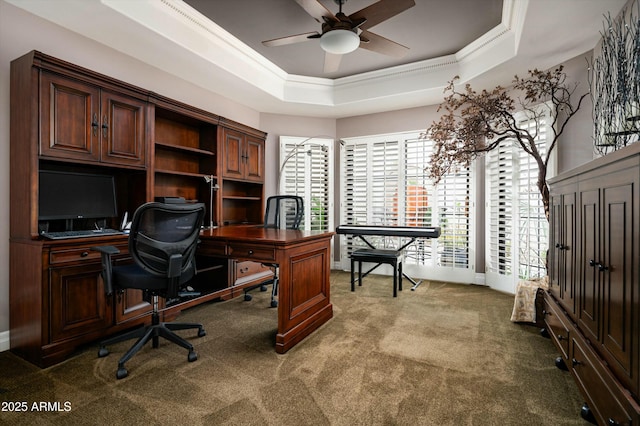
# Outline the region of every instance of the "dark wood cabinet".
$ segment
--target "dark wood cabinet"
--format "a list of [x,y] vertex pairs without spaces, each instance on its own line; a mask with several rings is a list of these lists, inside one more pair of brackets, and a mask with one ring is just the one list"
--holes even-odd
[[223,150],[224,154],[223,167],[223,177],[233,179],[261,182],[264,180],[264,140],[259,138],[230,129],[226,128],[222,128],[222,138],[224,145]]
[[48,280],[50,303],[50,342],[54,343],[86,334],[93,331],[97,331],[110,326],[113,320],[112,310],[107,309],[107,300],[100,275],[102,269],[99,262],[92,262],[85,265],[79,265],[50,268]]
[[[151,306],[137,289],[105,295],[99,254],[90,247],[100,245],[115,245],[121,252],[114,258],[118,262],[130,262],[126,235],[48,240],[40,235],[40,229],[50,225],[68,226],[68,220],[74,225],[85,219],[60,219],[55,225],[51,221],[39,221],[39,178],[41,170],[106,175],[114,177],[118,217],[107,218],[105,226],[117,229],[126,212],[130,218],[137,206],[160,197],[183,197],[189,201],[200,201],[209,207],[205,224],[217,226],[242,222],[261,223],[264,205],[264,153],[265,133],[241,124],[49,56],[33,51],[11,62],[10,261],[10,331],[11,351],[42,368],[62,361],[81,345],[150,321]],[[210,246],[198,253],[197,266],[198,274],[193,284],[201,294],[162,302],[163,320],[173,319],[184,309],[215,299],[232,297],[241,293],[242,287],[266,278],[265,270],[254,265],[249,269],[237,267],[237,262],[228,259],[226,246]],[[227,147],[239,150],[242,177],[225,183],[220,174]],[[240,142],[237,146],[219,138],[227,130]]]
[[[550,260],[550,290],[545,296],[545,322],[586,401],[586,405],[599,424],[637,424],[640,420],[640,200],[640,144],[634,144],[550,180],[552,198]],[[573,301],[569,303],[566,295],[567,284],[573,291]],[[567,263],[566,258],[570,251],[572,260]]]
[[145,101],[106,90],[92,84],[43,71],[40,76],[40,113],[41,119],[40,156],[64,160],[100,162],[145,168],[146,152],[147,105]]

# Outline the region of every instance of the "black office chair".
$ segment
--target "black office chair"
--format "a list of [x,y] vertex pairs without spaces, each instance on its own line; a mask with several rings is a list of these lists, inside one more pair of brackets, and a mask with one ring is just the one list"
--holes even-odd
[[[278,195],[267,198],[264,222],[264,228],[289,229],[298,229],[302,221],[304,213],[304,205],[302,197],[290,195]],[[244,300],[249,301],[253,299],[249,292],[254,289],[259,287],[262,291],[266,291],[268,285],[272,284],[271,307],[277,307],[278,303],[276,299],[279,281],[277,264],[265,264],[273,269],[273,278],[259,284],[248,287],[244,289]]]
[[133,338],[138,338],[137,342],[119,359],[116,377],[121,379],[127,376],[128,372],[124,364],[144,346],[149,340],[153,340],[153,349],[158,347],[158,337],[162,337],[187,349],[189,362],[197,360],[197,355],[191,343],[174,333],[173,330],[198,329],[198,338],[207,335],[202,325],[195,323],[164,323],[159,321],[158,302],[159,296],[169,299],[177,297],[179,289],[195,276],[195,254],[205,211],[204,204],[167,204],[152,202],[141,206],[134,212],[129,238],[129,252],[135,263],[119,266],[113,266],[111,257],[120,251],[111,245],[91,248],[102,253],[102,274],[107,295],[111,295],[115,289],[139,289],[145,292],[145,296],[150,296],[153,309],[151,325],[133,330],[129,332],[106,340],[101,343],[98,356],[103,357],[109,354],[106,346]]

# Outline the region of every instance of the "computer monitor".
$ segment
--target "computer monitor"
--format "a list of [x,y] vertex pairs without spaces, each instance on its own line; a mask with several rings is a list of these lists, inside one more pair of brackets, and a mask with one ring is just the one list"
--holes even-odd
[[114,177],[109,175],[78,173],[42,170],[39,174],[39,221],[46,221],[64,219],[97,219],[117,217],[116,197]]

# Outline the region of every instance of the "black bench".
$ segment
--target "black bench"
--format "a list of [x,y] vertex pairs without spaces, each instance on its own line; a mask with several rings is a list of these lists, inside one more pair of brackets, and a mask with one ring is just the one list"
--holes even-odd
[[[391,264],[394,270],[393,275],[393,297],[397,297],[397,291],[402,289],[402,260],[403,250],[375,249],[363,249],[354,250],[351,254],[351,291],[355,291],[354,268],[354,263],[358,261],[358,285],[362,286],[362,279],[382,264]],[[362,272],[362,262],[368,262],[377,264],[363,275]]]

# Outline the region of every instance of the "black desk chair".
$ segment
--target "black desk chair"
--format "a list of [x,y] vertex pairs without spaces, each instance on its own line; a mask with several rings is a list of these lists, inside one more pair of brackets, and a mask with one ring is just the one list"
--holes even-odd
[[[289,195],[278,195],[267,198],[264,224],[264,228],[289,229],[298,230],[302,221],[304,213],[304,205],[302,197]],[[249,292],[254,289],[259,287],[262,291],[266,291],[268,285],[272,283],[271,307],[277,307],[278,303],[276,299],[279,279],[277,264],[265,264],[273,269],[273,278],[259,284],[248,287],[244,289],[244,300],[249,301],[253,299]]]
[[92,249],[102,253],[103,279],[107,295],[111,295],[115,289],[139,289],[151,296],[152,308],[152,324],[106,340],[101,343],[98,356],[103,357],[110,353],[105,346],[137,337],[137,341],[118,361],[117,379],[125,378],[128,374],[124,364],[144,346],[149,340],[153,340],[153,349],[158,347],[158,338],[162,337],[187,349],[189,362],[197,360],[197,355],[190,343],[173,332],[175,330],[198,329],[198,336],[202,338],[206,333],[201,323],[163,323],[159,322],[158,297],[171,298],[177,297],[179,287],[184,286],[195,274],[195,254],[205,211],[204,204],[178,204],[146,203],[136,210],[133,217],[129,238],[129,252],[135,263],[119,266],[113,266],[111,256],[119,252],[114,246],[93,247]]

